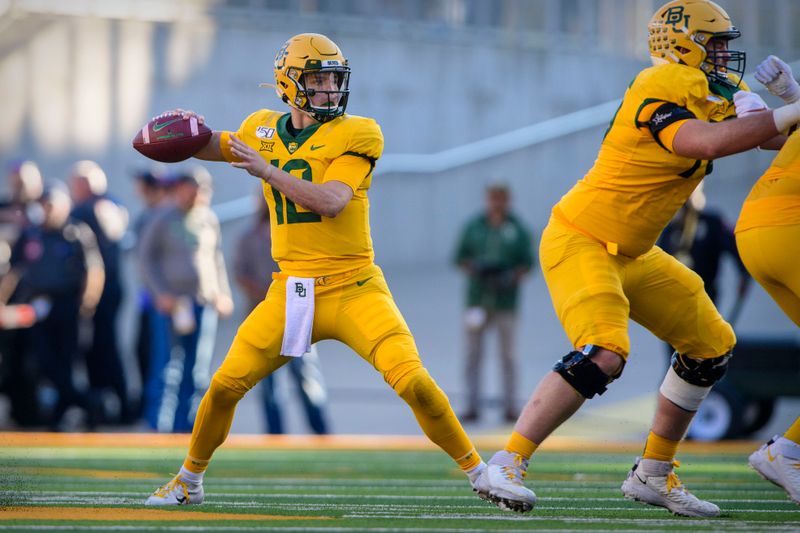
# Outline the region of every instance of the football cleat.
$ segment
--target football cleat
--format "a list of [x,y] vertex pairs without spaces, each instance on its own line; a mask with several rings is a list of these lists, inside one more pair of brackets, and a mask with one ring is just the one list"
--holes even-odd
[[775,435],[768,443],[762,445],[760,449],[752,453],[749,458],[749,464],[760,475],[765,479],[784,489],[794,503],[800,504],[800,446],[784,437]]
[[482,482],[481,488],[488,492],[488,498],[484,497],[479,490],[475,490],[481,497],[490,500],[501,509],[523,513],[531,511],[536,503],[536,496],[534,492],[524,486],[523,481],[527,473],[528,461],[518,454],[499,450],[490,460],[486,469],[482,474],[485,478]]
[[156,490],[152,495],[147,498],[145,505],[150,506],[159,506],[180,505],[199,504],[203,502],[204,496],[204,492],[202,484],[193,484],[183,480],[179,473],[165,485]]
[[490,502],[491,500],[489,493],[488,478],[487,473],[488,469],[486,464],[482,463],[476,470],[474,473],[468,474],[470,483],[473,490],[480,498]]
[[720,509],[715,504],[701,500],[688,491],[674,472],[672,468],[680,466],[679,461],[661,461],[637,458],[621,488],[626,499],[637,501],[642,503],[665,508],[676,515],[694,517],[715,517],[720,515]]

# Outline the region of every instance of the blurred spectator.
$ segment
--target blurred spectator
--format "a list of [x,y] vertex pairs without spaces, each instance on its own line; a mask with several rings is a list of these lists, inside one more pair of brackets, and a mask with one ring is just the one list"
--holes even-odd
[[734,323],[739,313],[751,279],[739,256],[732,227],[728,225],[720,213],[706,208],[706,198],[703,191],[703,185],[701,182],[687,201],[664,230],[657,243],[661,248],[698,274],[704,282],[705,289],[710,298],[716,303],[718,299],[718,273],[723,256],[728,255],[735,265],[738,276],[737,289],[737,297],[727,318],[729,322]]
[[[139,252],[139,243],[146,226],[155,216],[159,209],[164,209],[169,199],[167,178],[164,172],[159,169],[138,171],[134,176],[137,192],[142,201],[144,206],[132,225],[136,248],[135,253],[138,258]],[[135,348],[141,387],[137,416],[139,419],[143,414],[145,382],[148,374],[151,352],[150,314],[155,310],[152,298],[143,281],[137,295],[137,324]]]
[[74,219],[84,222],[94,232],[105,269],[105,281],[96,312],[91,316],[91,337],[89,346],[85,347],[85,356],[90,389],[100,398],[105,390],[112,390],[118,403],[117,416],[113,420],[120,423],[131,421],[127,385],[117,338],[117,319],[123,295],[120,273],[120,241],[128,227],[128,211],[107,194],[107,178],[101,167],[93,161],[83,160],[74,164],[70,171],[68,184],[74,205],[71,215]]
[[71,205],[69,195],[63,186],[52,185],[45,190],[41,198],[44,218],[41,225],[30,225],[23,230],[12,251],[10,272],[2,281],[1,294],[12,293],[10,303],[23,303],[43,298],[50,302],[51,308],[47,317],[29,329],[19,330],[14,354],[23,358],[33,354],[44,377],[50,381],[59,395],[48,421],[51,430],[61,430],[62,417],[70,406],[79,406],[87,412],[87,427],[92,428],[98,421],[98,406],[93,397],[76,388],[73,378],[73,364],[78,346],[79,316],[90,316],[95,310],[101,295],[104,280],[103,263],[93,232],[87,225],[69,217]]
[[[144,416],[150,426],[162,432],[191,432],[197,407],[210,380],[210,367],[219,315],[228,316],[233,308],[221,247],[220,226],[217,218],[208,206],[211,194],[211,177],[204,168],[198,167],[174,177],[171,188],[174,205],[159,211],[145,228],[138,248],[141,273],[146,286],[153,297],[155,306],[150,323],[152,344],[150,367],[145,384]],[[173,344],[181,348],[173,351]]]
[[487,187],[485,199],[486,203],[485,211],[471,219],[462,231],[455,258],[456,262],[468,276],[468,293],[464,317],[467,349],[466,374],[467,408],[460,418],[463,423],[478,420],[480,399],[480,369],[483,356],[484,335],[489,327],[496,325],[502,366],[502,384],[504,412],[504,419],[512,423],[517,417],[516,396],[516,365],[514,349],[518,293],[520,282],[533,266],[532,245],[532,234],[509,209],[510,191],[504,183],[494,183]]
[[[234,259],[234,277],[246,297],[248,313],[257,306],[265,297],[272,279],[272,273],[279,270],[277,264],[272,257],[269,211],[259,188],[258,201],[258,209],[250,225],[240,237],[237,243]],[[316,345],[312,345],[312,351],[301,357],[291,357],[287,366],[302,401],[310,429],[317,434],[325,434],[329,432],[325,414],[326,392],[320,368]],[[275,377],[280,370],[263,379],[260,384],[266,420],[267,432],[271,434],[284,434],[283,420]]]
[[[38,366],[34,360],[22,351],[29,334],[3,324],[0,327],[0,392],[7,394],[10,402],[11,415],[17,424],[24,427],[36,425],[41,422],[37,392]],[[0,276],[6,276],[9,270],[12,247],[25,227],[30,223],[30,217],[39,214],[37,221],[41,223],[41,207],[38,202],[43,190],[43,180],[37,165],[33,161],[21,160],[8,165],[7,182],[8,194],[0,203]],[[2,283],[6,294],[0,294],[0,302],[7,303],[16,287],[16,280],[12,276]],[[4,311],[9,309],[3,306]]]
[[38,167],[34,161],[22,160],[13,163],[9,166],[7,176],[7,183],[9,194],[0,204],[0,276],[8,271],[11,248],[25,225],[29,222],[30,216],[40,211],[38,202],[43,190],[43,180]]

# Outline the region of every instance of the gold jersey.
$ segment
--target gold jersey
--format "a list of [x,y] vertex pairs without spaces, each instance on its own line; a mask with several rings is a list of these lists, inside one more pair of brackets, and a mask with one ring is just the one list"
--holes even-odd
[[648,68],[639,73],[627,90],[620,106],[610,124],[593,167],[554,207],[552,214],[572,227],[604,243],[611,254],[637,257],[651,249],[660,233],[705,175],[711,171],[712,162],[692,159],[675,154],[672,149],[672,141],[677,130],[686,120],[694,118],[714,122],[734,117],[733,92],[710,84],[704,73],[698,69],[679,64],[665,64]]
[[[264,184],[264,196],[269,207],[272,242],[272,255],[282,271],[289,275],[305,277],[320,277],[365,267],[373,262],[374,256],[369,223],[369,203],[367,195],[375,162],[382,154],[383,138],[380,128],[374,120],[346,114],[325,123],[318,123],[301,130],[295,138],[286,127],[291,114],[262,109],[252,114],[244,120],[236,133],[237,137],[257,151],[270,163],[300,179],[316,183],[322,183],[334,180],[347,184],[354,192],[353,198],[335,218],[325,217],[297,205],[271,186]],[[236,161],[227,143],[232,132],[222,132],[220,144],[226,161]]]
[[800,225],[800,134],[796,131],[788,139],[767,170],[754,185],[744,203],[735,229],[737,233],[756,227],[790,225]]

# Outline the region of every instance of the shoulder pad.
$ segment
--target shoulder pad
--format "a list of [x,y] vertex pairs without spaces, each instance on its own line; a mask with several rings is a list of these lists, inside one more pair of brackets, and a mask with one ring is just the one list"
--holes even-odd
[[258,125],[262,125],[270,120],[274,117],[275,120],[283,114],[269,109],[261,109],[252,113],[243,120],[238,131],[244,131],[249,127],[257,127]]
[[650,67],[642,71],[634,82],[632,89],[639,93],[644,97],[672,102],[683,107],[690,107],[694,101],[705,101],[709,93],[707,80],[703,72],[698,69],[682,65],[669,63]]
[[345,130],[341,133],[348,138],[346,145],[346,152],[352,152],[366,157],[372,160],[378,160],[382,154],[384,145],[384,141],[381,129],[375,120],[370,118],[351,115],[344,115],[341,125]]

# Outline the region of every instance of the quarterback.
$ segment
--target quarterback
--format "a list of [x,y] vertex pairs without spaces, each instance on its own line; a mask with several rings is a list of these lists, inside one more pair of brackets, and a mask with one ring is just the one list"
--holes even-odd
[[[677,448],[700,404],[713,386],[724,374],[735,343],[734,332],[717,311],[696,274],[654,245],[662,230],[698,184],[712,169],[712,160],[759,146],[777,149],[786,139],[781,133],[799,121],[797,102],[772,111],[741,82],[745,53],[727,48],[740,34],[723,8],[707,0],[676,0],[659,8],[648,23],[650,52],[654,65],[641,71],[631,83],[603,139],[595,164],[554,207],[540,244],[540,261],[555,311],[574,348],[541,380],[520,416],[504,449],[495,454],[485,471],[491,499],[504,508],[525,512],[533,507],[537,496],[522,484],[530,458],[538,446],[588,399],[604,392],[610,383],[621,376],[629,351],[628,322],[631,318],[677,349],[658,393],[657,409],[641,458],[637,458],[621,488],[626,498],[668,509],[674,514],[705,517],[718,516],[720,508],[688,492],[673,471]],[[757,111],[736,119],[738,109]]]
[[[487,496],[479,484],[486,467],[457,419],[446,396],[422,365],[413,337],[393,299],[380,268],[375,265],[368,216],[368,195],[373,169],[383,150],[383,136],[376,121],[346,114],[350,67],[336,44],[322,34],[302,34],[290,38],[278,52],[274,64],[275,90],[290,112],[261,109],[247,117],[236,132],[214,131],[207,146],[194,156],[205,160],[226,161],[261,179],[270,214],[273,256],[280,267],[265,297],[241,325],[224,360],[214,376],[198,410],[187,455],[178,475],[147,498],[146,505],[200,504],[204,498],[202,478],[214,451],[225,441],[238,401],[258,382],[290,360],[309,351],[310,343],[333,338],[346,344],[373,366],[412,410],[425,434],[459,464],[478,493]],[[188,119],[194,112],[179,110]]]
[[[746,268],[793,322],[800,327],[800,271],[796,262],[800,254],[800,135],[796,131],[789,138],[768,169],[755,184],[744,203],[735,230],[738,249]],[[786,490],[791,500],[800,505],[800,418],[797,418],[784,435],[775,437],[750,456],[749,463],[761,476]],[[757,67],[755,76],[771,93],[789,103],[800,101],[800,87],[792,75],[791,68],[777,57],[770,56]]]

